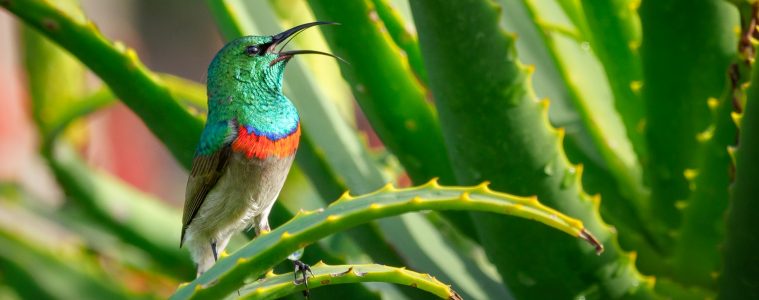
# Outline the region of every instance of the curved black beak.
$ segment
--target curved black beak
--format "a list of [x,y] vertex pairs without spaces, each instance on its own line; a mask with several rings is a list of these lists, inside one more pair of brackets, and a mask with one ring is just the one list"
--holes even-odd
[[339,25],[339,23],[334,22],[318,21],[302,24],[286,30],[276,35],[272,36],[272,41],[274,44],[278,44],[283,41],[292,36],[294,36],[306,29],[314,26],[323,25]]
[[[278,57],[269,64],[273,65],[280,61],[287,60],[298,54],[316,54],[329,56],[337,59],[343,62],[348,63],[344,59],[329,53],[312,50],[300,50],[282,51],[289,41],[298,34],[308,28],[320,25],[340,25],[339,23],[322,21],[314,21],[316,22],[305,23],[286,30],[276,35],[272,36],[272,41],[268,51],[278,54]],[[275,49],[280,43],[283,46],[279,48],[280,50]]]

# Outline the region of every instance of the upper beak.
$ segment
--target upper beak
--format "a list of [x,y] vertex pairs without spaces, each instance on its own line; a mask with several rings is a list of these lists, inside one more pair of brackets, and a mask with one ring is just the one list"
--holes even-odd
[[308,28],[319,25],[338,25],[340,23],[320,21],[316,21],[299,25],[272,36],[272,43],[268,50],[270,52],[278,54],[278,57],[269,64],[273,65],[280,61],[286,60],[291,58],[297,54],[318,54],[332,57],[347,63],[346,61],[341,58],[329,53],[312,50],[292,50],[288,51],[276,50],[276,46],[284,42],[283,48],[288,42],[288,38],[293,37]]

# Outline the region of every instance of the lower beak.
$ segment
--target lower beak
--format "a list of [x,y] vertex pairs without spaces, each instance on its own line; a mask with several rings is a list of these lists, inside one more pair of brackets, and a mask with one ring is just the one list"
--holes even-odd
[[272,36],[272,44],[268,50],[279,55],[269,65],[273,65],[279,62],[288,60],[294,56],[300,54],[316,54],[329,56],[347,63],[345,60],[332,54],[324,52],[312,50],[302,50],[278,51],[274,48],[284,42],[283,47],[287,44],[289,38],[293,37],[308,28],[320,25],[339,25],[339,23],[331,22],[318,21],[314,22],[299,25]]

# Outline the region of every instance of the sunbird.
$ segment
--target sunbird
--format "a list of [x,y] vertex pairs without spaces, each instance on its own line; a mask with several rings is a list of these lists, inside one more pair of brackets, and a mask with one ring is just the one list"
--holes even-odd
[[197,268],[197,277],[210,269],[227,245],[232,234],[254,227],[257,236],[269,230],[268,216],[282,188],[298,147],[301,131],[300,119],[296,107],[282,92],[283,72],[289,60],[298,54],[319,54],[339,58],[331,54],[312,50],[283,50],[288,40],[309,27],[337,23],[317,21],[296,26],[273,36],[244,36],[231,41],[218,51],[209,66],[207,80],[208,114],[207,121],[196,150],[187,184],[180,247],[186,245]]

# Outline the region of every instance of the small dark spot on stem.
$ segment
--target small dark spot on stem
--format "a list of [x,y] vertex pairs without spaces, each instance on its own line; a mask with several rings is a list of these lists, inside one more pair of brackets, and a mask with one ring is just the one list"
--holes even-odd
[[322,285],[326,285],[330,283],[330,280],[327,279],[325,280],[320,281],[320,282]]
[[59,28],[60,30],[60,25],[54,20],[52,19],[46,18],[42,20],[42,24],[45,29],[52,31],[57,31]]
[[416,282],[412,282],[410,285],[411,287],[415,288],[419,287],[418,286]]
[[353,271],[353,267],[349,267],[346,271],[343,272],[330,274],[331,277],[338,277],[343,276]]

